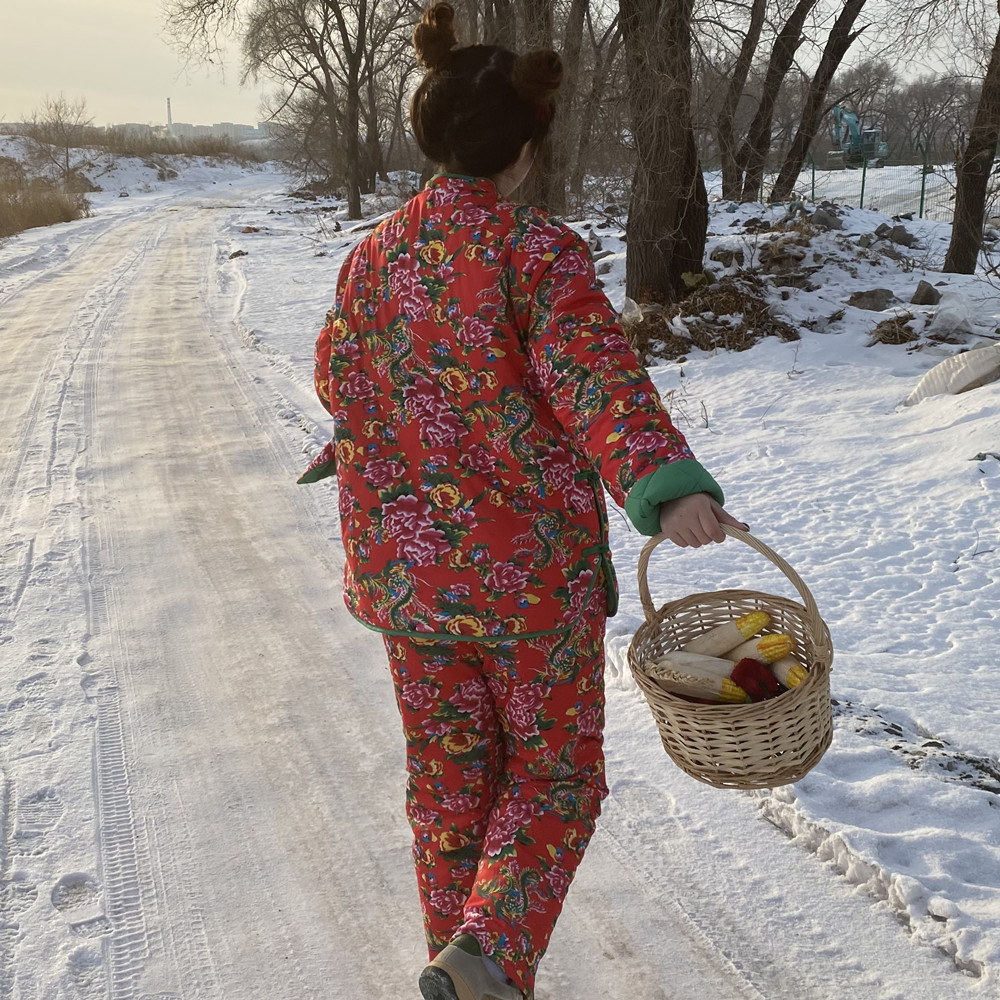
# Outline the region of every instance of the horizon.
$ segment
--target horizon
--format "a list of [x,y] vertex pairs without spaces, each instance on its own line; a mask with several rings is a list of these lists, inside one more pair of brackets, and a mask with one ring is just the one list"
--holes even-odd
[[95,125],[107,126],[129,124],[167,125],[167,98],[171,99],[173,122],[186,124],[256,124],[264,118],[260,111],[262,88],[239,86],[239,52],[235,46],[223,46],[223,64],[189,65],[164,39],[161,15],[155,6],[150,9],[122,0],[95,0],[84,9],[72,0],[50,0],[44,8],[14,8],[5,11],[5,30],[0,36],[0,121],[15,122],[29,118],[47,99],[64,95],[70,102],[83,99]]

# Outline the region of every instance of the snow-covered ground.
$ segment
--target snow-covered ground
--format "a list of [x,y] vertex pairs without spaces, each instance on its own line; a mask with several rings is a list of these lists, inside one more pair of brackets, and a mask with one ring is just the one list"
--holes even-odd
[[[372,198],[365,222],[348,222],[343,204],[292,200],[275,172],[195,163],[164,183],[139,163],[118,169],[131,195],[92,194],[95,216],[0,244],[0,325],[9,357],[0,381],[4,432],[0,486],[0,983],[1,1000],[287,996],[413,996],[421,949],[400,809],[335,796],[397,787],[402,773],[379,643],[335,608],[337,577],[287,608],[330,625],[330,666],[281,661],[302,652],[278,607],[255,609],[255,595],[300,586],[308,551],[336,571],[335,486],[290,486],[331,430],[311,391],[312,347],[345,252],[395,196]],[[835,742],[821,763],[799,784],[760,794],[721,792],[687,779],[661,751],[652,718],[625,665],[628,643],[642,619],[633,573],[643,540],[613,512],[612,539],[623,602],[609,629],[608,806],[539,978],[539,1000],[569,1000],[584,993],[617,997],[930,1000],[1000,995],[1000,746],[995,656],[1000,598],[1000,384],[902,406],[923,373],[949,354],[998,339],[1000,294],[982,279],[935,273],[949,234],[940,222],[906,222],[920,244],[892,257],[856,244],[888,219],[872,211],[848,210],[841,230],[808,233],[809,285],[774,290],[775,310],[802,331],[797,343],[766,339],[744,353],[693,351],[650,372],[699,457],[727,490],[727,507],[798,570],[834,635]],[[732,540],[709,551],[656,550],[649,568],[656,602],[706,590],[741,587],[795,596],[778,571]],[[785,208],[714,204],[709,250],[741,250],[749,263],[774,236],[748,220],[780,224]],[[613,303],[623,305],[624,249],[620,231],[597,215],[571,220],[600,250],[599,269]],[[395,976],[380,991],[358,969],[357,934],[387,923]],[[207,361],[189,372],[181,362],[210,349],[225,358],[226,384],[185,394]],[[868,346],[875,323],[909,311],[918,342]],[[232,544],[232,570],[202,568],[212,587],[187,593],[217,534]],[[881,314],[847,304],[850,294],[880,287],[895,297]],[[300,854],[319,866],[315,889],[282,880]],[[921,277],[946,294],[937,308],[907,304]],[[231,539],[261,520],[257,555],[241,554]],[[966,323],[957,344],[933,339],[944,316]],[[281,940],[253,938],[272,912],[284,928]],[[347,899],[342,870],[354,867],[367,892]],[[289,808],[286,841],[259,845]],[[362,752],[343,775],[345,732]],[[225,601],[235,592],[248,609],[231,622]],[[197,699],[202,670],[220,676]],[[330,736],[310,712],[325,704]],[[249,638],[267,645],[259,665]],[[233,885],[219,871],[233,858]],[[281,798],[300,781],[302,798]],[[315,751],[296,758],[297,739]]]

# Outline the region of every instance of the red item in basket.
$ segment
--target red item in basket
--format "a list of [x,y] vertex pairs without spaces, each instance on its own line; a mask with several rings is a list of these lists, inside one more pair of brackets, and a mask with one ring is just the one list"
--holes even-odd
[[764,700],[777,696],[783,689],[766,664],[754,658],[744,658],[739,661],[730,675],[730,679],[747,693],[752,701]]

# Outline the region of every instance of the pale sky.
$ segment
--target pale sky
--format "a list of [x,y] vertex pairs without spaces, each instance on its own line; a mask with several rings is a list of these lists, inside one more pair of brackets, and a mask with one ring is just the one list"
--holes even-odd
[[260,90],[239,88],[240,67],[235,49],[227,58],[224,80],[218,66],[184,68],[183,61],[163,40],[162,21],[158,0],[0,0],[0,121],[18,121],[38,107],[47,96],[56,97],[61,91],[69,100],[84,98],[97,126],[129,122],[165,124],[167,97],[172,99],[173,121],[205,125],[224,121],[253,124],[259,120]]

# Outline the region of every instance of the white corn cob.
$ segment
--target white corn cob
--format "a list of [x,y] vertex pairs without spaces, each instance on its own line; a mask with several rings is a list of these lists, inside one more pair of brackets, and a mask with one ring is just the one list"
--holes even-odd
[[649,664],[646,673],[662,688],[671,693],[727,703],[745,703],[750,701],[745,691],[729,679],[708,676],[701,678],[696,678],[688,674],[666,668],[658,664]]
[[790,636],[783,634],[768,634],[743,643],[725,653],[725,658],[735,663],[746,657],[757,659],[767,664],[776,662],[791,653],[794,647],[794,641]]
[[731,649],[761,632],[770,623],[770,617],[765,611],[753,611],[735,620],[716,627],[695,638],[681,647],[683,651],[711,656],[721,656]]
[[805,680],[808,675],[807,669],[790,656],[786,656],[769,665],[770,669],[778,681],[787,688],[793,688],[798,686]]
[[683,650],[672,650],[665,653],[655,662],[655,666],[675,671],[699,678],[709,677],[714,678],[728,678],[733,668],[733,663],[727,658],[714,657]]
[[728,678],[734,665],[726,659],[716,658],[675,650],[664,654],[659,660],[647,662],[643,667],[644,672],[666,690],[676,693],[734,703],[741,703],[749,700],[745,691]]

